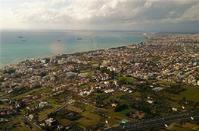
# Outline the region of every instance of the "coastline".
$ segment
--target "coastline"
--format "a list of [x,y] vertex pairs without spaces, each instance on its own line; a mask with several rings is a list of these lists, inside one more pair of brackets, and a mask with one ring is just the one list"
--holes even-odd
[[123,45],[115,47],[106,48],[96,49],[85,51],[76,52],[72,53],[65,53],[53,55],[42,56],[40,57],[28,58],[17,60],[13,63],[7,64],[2,64],[0,65],[0,69],[2,69],[8,66],[15,66],[22,62],[29,60],[31,61],[32,60],[40,60],[48,58],[48,59],[51,58],[60,56],[65,55],[74,55],[88,53],[98,51],[104,50],[115,49],[123,47],[127,47],[132,45],[136,45],[143,42],[145,42],[149,39],[146,37],[144,38],[146,39],[141,42],[134,43],[130,43],[127,45]]
[[[71,125],[61,123],[63,119],[71,123],[75,121],[70,117],[62,118],[59,116],[68,116],[68,114],[77,114],[77,126],[82,125],[84,129],[89,129],[96,126],[98,123],[102,122],[99,128],[103,129],[107,128],[106,124],[109,116],[113,118],[109,126],[110,129],[118,125],[120,129],[119,123],[130,123],[140,117],[140,120],[147,120],[147,116],[151,115],[150,119],[154,119],[153,113],[143,110],[145,107],[150,110],[157,110],[157,116],[170,115],[177,111],[180,113],[194,109],[198,99],[199,88],[198,70],[199,64],[198,59],[199,41],[199,37],[193,36],[172,36],[158,37],[148,42],[104,49],[82,52],[78,52],[70,54],[62,54],[51,57],[47,57],[40,59],[28,59],[19,63],[8,66],[0,71],[0,85],[1,89],[0,94],[5,107],[12,101],[19,104],[14,104],[12,108],[5,108],[4,116],[9,116],[14,115],[21,118],[28,119],[29,124],[36,120],[36,126],[42,129],[46,127],[43,123],[49,120],[54,120],[58,122],[57,124],[66,127]],[[188,105],[180,104],[185,96],[193,105]],[[172,99],[167,98],[171,95],[177,99],[174,104]],[[157,101],[162,103],[163,106],[153,106]],[[9,120],[14,123],[16,119],[8,118],[5,122]],[[92,124],[87,124],[87,119],[93,122]],[[24,111],[28,112],[24,117]],[[123,114],[126,109],[128,113]],[[125,104],[124,108],[119,108]],[[136,104],[141,106],[131,106]],[[130,112],[134,115],[129,115]],[[167,104],[164,103],[166,99]],[[165,115],[165,108],[167,111]],[[143,109],[143,103],[145,106]]]
[[51,31],[47,31],[43,32],[39,31],[17,31],[13,32],[11,31],[9,32],[3,32],[1,35],[2,38],[1,43],[0,64],[0,68],[11,64],[15,64],[19,62],[27,59],[38,58],[50,57],[54,56],[58,54],[70,54],[78,52],[83,52],[93,50],[103,49],[122,46],[143,41],[147,39],[145,33],[131,32],[122,32],[116,31],[118,32],[104,31],[105,32],[99,31],[62,31],[57,32]]

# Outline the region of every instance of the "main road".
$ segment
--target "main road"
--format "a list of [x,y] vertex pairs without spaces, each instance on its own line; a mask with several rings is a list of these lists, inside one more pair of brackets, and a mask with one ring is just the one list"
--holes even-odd
[[186,120],[190,120],[191,121],[197,119],[199,119],[199,110],[195,110],[195,111],[188,112],[177,114],[169,115],[164,117],[160,117],[151,119],[147,119],[133,123],[131,123],[123,124],[117,127],[107,129],[106,131],[130,131],[141,130],[153,128],[160,127],[165,127],[163,126],[167,127],[167,124],[174,122]]

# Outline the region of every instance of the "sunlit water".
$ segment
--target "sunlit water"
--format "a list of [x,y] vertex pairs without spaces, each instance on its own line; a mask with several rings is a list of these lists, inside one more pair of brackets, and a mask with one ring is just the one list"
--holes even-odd
[[133,43],[137,43],[142,41],[145,39],[143,35],[137,33],[131,32],[122,32],[100,31],[1,31],[0,38],[0,65],[1,67],[5,65],[15,63],[19,61],[24,60],[28,58],[34,58],[50,56],[65,53],[65,54],[86,51],[100,49],[115,47],[132,44]]

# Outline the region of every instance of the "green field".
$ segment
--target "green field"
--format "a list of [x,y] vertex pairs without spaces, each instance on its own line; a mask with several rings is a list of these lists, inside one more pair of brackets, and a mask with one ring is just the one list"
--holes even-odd
[[195,101],[193,102],[198,102],[199,100],[199,88],[189,87],[190,88],[186,88],[186,90],[182,92],[178,95],[176,95],[177,100],[178,99],[182,99],[184,97],[188,100]]
[[188,89],[180,94],[181,97],[186,97],[187,99],[195,101],[199,101],[199,88],[188,88]]

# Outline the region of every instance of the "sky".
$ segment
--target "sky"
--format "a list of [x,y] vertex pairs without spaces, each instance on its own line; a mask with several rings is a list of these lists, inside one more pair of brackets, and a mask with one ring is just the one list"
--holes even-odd
[[143,31],[153,31],[176,32],[199,32],[199,0],[0,0],[0,29],[25,29],[29,30],[50,29],[56,29],[82,30],[120,30]]

